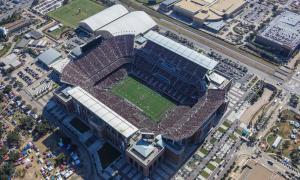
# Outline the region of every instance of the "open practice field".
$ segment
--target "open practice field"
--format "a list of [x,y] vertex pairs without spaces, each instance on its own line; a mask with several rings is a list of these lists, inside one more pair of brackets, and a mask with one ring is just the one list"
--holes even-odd
[[51,17],[60,22],[66,26],[73,28],[77,27],[78,23],[82,20],[103,10],[105,7],[97,3],[90,0],[73,0],[68,3],[68,4],[61,7],[56,10],[49,13],[47,15]]
[[129,77],[117,84],[112,88],[112,92],[116,95],[124,98],[131,102],[141,109],[145,114],[153,120],[153,121],[158,122],[160,121],[161,117],[168,109],[169,109],[176,105],[169,100],[159,94],[136,80],[130,77]]

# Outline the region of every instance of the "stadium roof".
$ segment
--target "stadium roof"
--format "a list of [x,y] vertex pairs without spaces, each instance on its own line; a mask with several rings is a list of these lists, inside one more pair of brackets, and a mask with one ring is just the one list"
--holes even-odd
[[149,15],[142,11],[134,11],[122,17],[99,29],[101,35],[101,31],[108,32],[113,36],[125,35],[129,34],[138,35],[146,33],[148,31],[153,28],[157,25],[156,23]]
[[62,56],[61,53],[52,48],[49,49],[42,53],[36,58],[43,63],[48,66],[57,60]]
[[71,97],[75,99],[100,118],[109,125],[125,137],[127,138],[134,134],[134,133],[139,130],[133,125],[126,120],[111,109],[102,103],[86,91],[82,89],[83,88],[77,86],[72,89],[68,91],[68,93]]
[[148,33],[144,35],[145,38],[175,53],[197,64],[209,70],[213,70],[214,68],[218,63],[218,62],[207,57],[193,50],[174,41],[158,33],[153,31],[149,31]]
[[79,26],[91,32],[93,32],[108,24],[126,14],[129,12],[125,7],[119,4],[112,6],[92,16],[80,22]]
[[59,73],[62,73],[64,68],[70,61],[70,59],[68,58],[64,58],[66,59],[61,59],[54,62],[55,63],[50,64],[50,68],[51,67]]

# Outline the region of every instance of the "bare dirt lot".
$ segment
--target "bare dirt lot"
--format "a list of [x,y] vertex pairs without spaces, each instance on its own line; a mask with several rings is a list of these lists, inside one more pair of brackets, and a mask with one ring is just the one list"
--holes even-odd
[[[241,122],[246,123],[244,124],[249,124],[250,121],[255,118],[262,108],[263,107],[268,104],[270,96],[272,95],[272,91],[268,89],[265,88],[261,98],[259,98],[257,102],[256,102],[245,111],[241,117]],[[254,121],[253,123],[255,123]]]
[[[246,168],[242,171],[238,180],[246,180],[244,179],[251,180],[256,180],[260,179],[271,180],[284,180],[284,178],[271,171],[272,170],[268,169],[262,165],[257,163],[253,161],[249,161],[251,162],[248,162]],[[249,168],[250,167],[252,168]]]

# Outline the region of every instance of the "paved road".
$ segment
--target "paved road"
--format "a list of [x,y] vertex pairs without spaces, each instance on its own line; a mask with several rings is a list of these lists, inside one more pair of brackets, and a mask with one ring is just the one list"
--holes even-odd
[[[269,167],[271,169],[278,169],[276,170],[284,174],[286,172],[295,173],[293,174],[300,175],[299,172],[297,172],[293,171],[290,167],[289,169],[289,165],[285,165],[282,163],[278,161],[274,160],[275,159],[271,157],[266,153],[262,151],[261,155],[263,156],[259,158],[258,161],[266,167]],[[273,165],[272,166],[268,164],[268,161],[272,161],[273,163]]]
[[133,1],[127,0],[119,0],[124,4],[135,9],[144,11],[156,19],[157,23],[162,26],[164,26],[183,35],[202,43],[210,48],[220,52],[225,55],[233,58],[245,64],[255,68],[270,75],[272,75],[277,67],[273,64],[267,62],[242,50],[237,47],[226,42],[220,39],[206,33],[202,31],[197,30],[189,26],[162,14]]
[[[226,165],[224,165],[226,166],[221,168],[223,169],[219,169],[222,171],[219,171],[219,173],[216,179],[217,180],[221,180],[223,177],[227,172],[235,161],[237,157],[236,155],[232,154],[229,156],[228,155],[228,160]],[[213,177],[215,176],[210,176]],[[214,178],[209,178],[212,179]]]
[[224,159],[224,163],[225,163],[221,168],[217,167],[211,174],[209,178],[210,179],[215,179],[216,174],[217,175],[217,179],[221,179],[226,173],[230,168],[230,167],[235,161],[237,157],[236,152],[237,148],[241,145],[241,141],[242,140],[238,139],[237,140],[233,146],[226,155],[226,157]]
[[[213,148],[211,149],[209,154],[204,158],[203,158],[201,162],[193,171],[187,179],[189,180],[193,180],[197,177],[199,173],[213,157],[219,151],[221,146],[226,143],[226,141],[229,137],[229,136],[234,130],[238,125],[238,121],[235,121],[232,125],[226,132],[218,142],[214,144]],[[235,148],[231,148],[234,149],[235,151]],[[231,149],[230,152],[232,151]],[[209,142],[209,139],[208,140]]]

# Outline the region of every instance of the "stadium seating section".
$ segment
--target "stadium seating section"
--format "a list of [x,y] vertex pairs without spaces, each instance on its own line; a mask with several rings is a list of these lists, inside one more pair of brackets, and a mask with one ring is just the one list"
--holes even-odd
[[73,85],[90,86],[94,85],[103,78],[124,64],[128,63],[130,61],[127,61],[133,57],[133,51],[134,35],[126,35],[122,36],[118,36],[107,40],[102,43],[94,49],[82,57],[73,62],[69,63],[65,68],[61,78],[63,81]]
[[[81,86],[95,97],[133,124],[139,128],[143,128],[143,130],[164,134],[164,137],[175,140],[179,140],[190,137],[197,132],[203,123],[223,105],[226,93],[224,90],[207,90],[202,86],[205,81],[206,69],[160,46],[149,41],[141,50],[134,51],[134,36],[129,35],[125,35],[112,38],[105,41],[82,57],[68,64],[65,68],[61,76],[62,81],[75,86]],[[120,97],[114,95],[107,89],[129,75],[138,78],[143,82],[154,89],[170,97],[177,102],[177,106],[166,113],[162,120],[158,124],[152,121],[146,116],[135,106]]]

